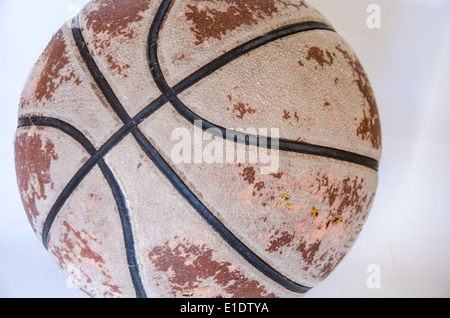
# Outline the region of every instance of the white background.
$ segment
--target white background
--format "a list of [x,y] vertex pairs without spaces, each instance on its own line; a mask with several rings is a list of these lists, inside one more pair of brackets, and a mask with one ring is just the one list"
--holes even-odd
[[[309,2],[322,12],[354,48],[368,73],[377,98],[382,119],[384,151],[381,165],[379,190],[369,219],[359,239],[350,253],[328,279],[310,292],[306,297],[450,297],[450,291],[450,158],[450,0],[310,0]],[[86,297],[82,292],[68,287],[66,279],[52,262],[29,225],[19,198],[15,177],[13,144],[20,95],[26,79],[33,65],[55,32],[68,19],[75,9],[83,6],[87,0],[0,0],[0,98],[2,112],[0,170],[0,297]],[[380,4],[382,22],[381,29],[369,29],[366,24],[367,6],[372,3]],[[381,288],[367,288],[368,268],[372,263],[378,265],[381,271]]]

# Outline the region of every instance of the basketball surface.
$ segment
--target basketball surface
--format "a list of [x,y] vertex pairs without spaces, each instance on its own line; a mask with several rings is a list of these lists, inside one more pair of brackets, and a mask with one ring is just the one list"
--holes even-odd
[[227,298],[300,297],[327,277],[351,249],[369,215],[378,184],[378,165],[381,158],[381,127],[375,98],[367,76],[351,47],[318,11],[301,0],[212,0],[204,1],[94,0],[55,34],[33,69],[22,95],[15,144],[17,180],[24,207],[34,231],[59,267],[77,287],[93,297],[223,297]]

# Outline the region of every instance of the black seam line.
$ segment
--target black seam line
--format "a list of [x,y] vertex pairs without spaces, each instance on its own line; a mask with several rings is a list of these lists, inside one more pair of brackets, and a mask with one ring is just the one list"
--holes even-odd
[[[304,293],[312,288],[298,284],[286,277],[276,270],[257,255],[241,241],[218,219],[213,214],[195,195],[186,185],[154,148],[145,138],[146,150],[150,158],[177,190],[212,228],[237,252],[253,266],[263,274],[275,282],[287,289],[297,293]],[[157,40],[161,24],[172,1],[163,1],[156,15],[151,27],[149,35],[148,55],[149,65],[155,80],[160,89],[170,102],[173,102],[175,96],[167,85],[162,74],[157,56]]]
[[335,32],[335,30],[326,24],[319,22],[310,21],[290,25],[277,29],[243,44],[220,56],[186,78],[172,88],[168,84],[165,79],[158,60],[157,43],[160,28],[171,2],[171,0],[164,1],[156,16],[149,35],[148,56],[148,63],[154,79],[159,89],[168,99],[177,112],[192,124],[198,121],[202,122],[201,130],[207,130],[217,136],[236,142],[259,147],[272,148],[272,145],[277,145],[279,150],[316,156],[320,156],[365,166],[374,170],[378,171],[379,164],[377,160],[351,152],[338,149],[285,139],[273,140],[270,138],[257,136],[227,129],[214,124],[202,118],[189,109],[177,96],[182,92],[229,63],[245,54],[266,44],[282,38],[302,32],[317,30],[321,30]]
[[[137,124],[128,114],[116,96],[96,64],[88,49],[79,26],[78,16],[72,20],[72,33],[80,54],[89,70],[90,73],[105,97],[115,112],[130,131],[134,135],[138,129]],[[128,209],[126,215],[124,213],[122,222],[127,225],[123,229],[127,231],[126,235],[125,246],[127,253],[129,269],[137,297],[140,298],[145,298],[147,297],[140,274],[136,253],[130,214],[129,216]],[[122,191],[122,195],[125,203],[125,197]]]
[[[136,259],[134,244],[134,239],[127,206],[125,196],[118,182],[113,173],[102,157],[98,157],[97,163],[110,187],[120,215],[126,249],[127,262],[133,283],[139,294],[145,295],[142,284],[140,280],[139,270]],[[19,120],[18,128],[35,126],[42,127],[50,127],[58,130],[73,138],[91,155],[91,159],[96,158],[97,150],[87,138],[77,129],[71,125],[58,119],[47,117],[32,117],[28,118],[23,118]],[[49,213],[44,224],[42,239],[45,248],[48,249],[48,238],[50,230],[58,213],[74,189],[74,184],[78,185],[81,181],[81,175],[76,175],[74,179],[66,187],[56,201]],[[80,170],[80,174],[86,175],[96,165],[92,163]]]

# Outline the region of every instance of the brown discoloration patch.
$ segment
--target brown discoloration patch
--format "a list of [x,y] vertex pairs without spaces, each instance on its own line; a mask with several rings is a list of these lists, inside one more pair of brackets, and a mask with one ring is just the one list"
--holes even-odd
[[339,45],[335,47],[344,57],[352,69],[355,80],[354,80],[367,103],[369,107],[368,115],[364,110],[364,118],[357,129],[357,135],[361,137],[363,140],[370,141],[372,145],[375,149],[379,149],[382,145],[381,134],[381,125],[376,101],[368,78],[360,62],[356,56],[352,55]]
[[189,243],[186,239],[175,237],[175,239],[153,249],[149,252],[148,256],[154,267],[155,271],[164,272],[172,287],[171,296],[179,296],[182,291],[199,289],[206,281],[213,282],[222,288],[227,297],[242,298],[263,298],[275,297],[275,295],[267,293],[265,287],[255,280],[250,280],[232,264],[228,262],[220,262],[213,259],[214,250],[206,247],[206,245],[194,245]]
[[330,182],[329,177],[325,175],[321,176],[319,172],[317,175],[316,181],[317,187],[318,192],[323,191],[325,192],[324,199],[324,200],[328,201],[329,207],[333,206],[335,200],[336,200],[337,196],[339,193],[339,187],[337,186],[331,185],[330,187]]
[[[300,236],[299,233],[293,232],[283,229],[275,229],[275,228],[270,231],[271,235],[270,240],[267,245],[266,251],[272,253],[277,253],[282,254],[282,249],[285,248],[300,253],[303,261],[302,270],[309,273],[313,278],[323,280],[333,271],[345,255],[345,253],[337,252],[336,248],[332,246],[326,249],[323,248],[324,243],[323,238],[316,238],[312,235],[306,236]],[[329,242],[324,244],[328,246]]]
[[303,270],[312,273],[312,277],[315,279],[323,280],[330,275],[333,270],[335,269],[345,256],[345,253],[339,252],[333,247],[329,248],[326,252],[321,251],[322,241],[318,240],[308,243],[309,240],[302,237],[301,242],[297,247],[297,251],[301,253],[306,265],[303,266]]
[[[233,109],[232,110],[233,114],[237,112],[238,113],[236,116],[237,118],[242,119],[243,119],[246,114],[254,114],[258,111],[255,109],[251,108],[249,104],[246,104],[242,102],[238,102],[233,105]],[[233,100],[233,98],[231,94],[228,94],[227,97],[230,102],[234,101]],[[228,110],[230,109],[228,108],[227,108]]]
[[178,53],[173,56],[171,60],[172,64],[176,64],[181,61],[186,59],[186,57],[185,53]]
[[121,75],[125,78],[126,78],[129,76],[123,71],[130,68],[130,65],[126,64],[122,65],[117,64],[114,60],[113,56],[111,54],[107,54],[109,55],[106,55],[106,61],[108,62],[110,66],[110,70],[114,70],[118,72],[117,73]]
[[257,191],[261,191],[264,187],[265,189],[265,184],[262,180],[261,182],[256,183],[254,187],[254,189]]
[[331,186],[327,188],[325,197],[323,197],[327,200],[330,207],[333,206],[334,203],[339,193],[339,189],[340,190],[338,186]]
[[329,252],[324,254],[321,258],[321,260],[326,259],[324,258],[328,257],[328,259],[321,268],[320,273],[317,277],[319,279],[323,280],[328,277],[339,264],[342,261],[346,254],[342,252],[338,253],[333,249],[332,248]]
[[308,244],[306,240],[303,239],[305,238],[301,238],[301,242],[298,246],[296,250],[299,252],[301,252],[303,260],[309,265],[307,266],[312,266],[317,260],[315,256],[318,251],[321,244],[321,241],[316,241],[312,243]]
[[[65,230],[64,235],[62,241],[66,247],[67,247],[71,250],[79,249],[80,253],[77,253],[77,257],[81,257],[88,260],[91,260],[98,264],[99,267],[103,267],[104,261],[103,257],[99,254],[93,251],[90,246],[86,236],[88,236],[86,232],[82,233],[80,231],[76,231],[70,226],[68,222],[64,221],[63,224]],[[91,237],[89,238],[94,241],[96,240]],[[72,235],[75,238],[71,238]]]
[[298,113],[299,112],[293,112],[293,113],[287,110],[283,110],[283,114],[282,118],[287,121],[289,125],[294,126],[296,121],[297,123],[300,121],[300,117]]
[[136,33],[130,24],[141,21],[144,17],[140,14],[150,8],[151,1],[145,0],[124,0],[120,1],[110,0],[94,0],[93,3],[98,6],[97,10],[90,11],[87,15],[86,27],[93,31],[94,44],[94,50],[93,54],[105,55],[107,61],[111,70],[116,71],[120,76],[128,77],[124,70],[131,68],[128,64],[118,62],[116,57],[106,50],[111,47],[111,42],[113,38],[121,43],[128,39],[133,39]]
[[[263,181],[259,181],[261,182],[256,183],[254,186],[253,196],[256,196],[256,193],[261,191],[261,190],[265,188],[265,182]],[[261,196],[264,194],[260,193],[259,196]]]
[[279,251],[282,247],[286,246],[290,246],[293,242],[296,234],[292,234],[287,231],[280,231],[278,228],[272,236],[271,237],[271,242],[270,240],[269,245],[266,249],[266,251],[271,253],[278,252],[281,254],[283,252]]
[[252,167],[248,167],[243,170],[244,171],[240,175],[244,177],[244,181],[246,181],[250,184],[254,184],[255,180],[255,174],[256,176],[255,169]]
[[283,118],[287,120],[289,120],[291,118],[290,113],[289,111],[285,110],[284,109],[284,113]]
[[331,53],[327,50],[323,50],[317,47],[312,47],[308,50],[308,54],[306,58],[308,61],[315,60],[322,68],[326,65],[332,65],[334,60],[335,53]]
[[247,25],[251,26],[259,24],[260,22],[277,14],[282,14],[282,9],[287,8],[301,9],[309,6],[303,1],[286,1],[264,0],[255,0],[251,1],[241,0],[198,0],[190,2],[193,4],[188,4],[185,16],[188,21],[192,22],[191,30],[194,34],[196,38],[195,44],[199,45],[211,39],[220,39],[229,32],[234,30],[241,26]]
[[352,213],[346,218],[354,218],[367,209],[371,201],[367,193],[364,193],[364,185],[365,181],[364,178],[357,177],[353,178],[348,177],[339,182],[329,180],[328,176],[319,174],[316,179],[317,181],[317,189],[316,193],[322,195],[322,200],[327,203],[332,210],[334,215],[342,215]]
[[209,0],[205,1],[196,1],[192,4],[187,5],[188,10],[185,14],[186,19],[192,22],[191,30],[195,35],[196,40],[195,44],[199,45],[210,39],[220,39],[230,31],[234,30],[241,26],[246,25],[251,26],[256,25],[262,20],[268,17],[272,17],[278,10],[274,0],[255,0],[251,1],[243,0],[225,0],[221,1],[215,0]]
[[281,173],[274,174],[270,174],[271,176],[277,179],[281,179],[284,174],[283,172],[279,172]]
[[342,191],[340,195],[341,199],[340,203],[337,209],[338,214],[342,214],[349,208],[354,208],[355,213],[352,215],[355,216],[363,211],[368,199],[368,195],[363,192],[364,179],[356,177],[355,179],[346,178],[346,179],[342,181]]
[[[49,235],[49,249],[54,256],[58,259],[58,264],[60,268],[68,272],[76,282],[79,288],[92,297],[121,297],[123,294],[120,287],[112,283],[113,276],[105,269],[105,258],[97,252],[91,247],[92,243],[101,244],[97,239],[85,231],[76,231],[67,221],[63,221],[63,236],[57,242],[53,242],[53,237]],[[106,289],[99,295],[99,290],[95,289],[95,285],[91,276],[91,270],[96,271],[103,280],[99,283]]]
[[109,291],[105,291],[103,294],[103,297],[107,297],[112,298],[117,297],[122,294],[121,289],[119,286],[111,284],[112,277],[109,275],[104,271],[102,271],[103,276],[107,279],[101,284],[109,289]]
[[[81,82],[80,79],[76,76],[74,71],[66,72],[63,75],[63,69],[70,63],[66,49],[66,44],[63,33],[60,29],[53,37],[41,56],[41,60],[43,64],[43,68],[38,77],[34,91],[34,96],[37,102],[40,102],[44,99],[48,101],[52,98],[55,91],[59,87],[64,83],[73,79],[78,86]],[[23,108],[25,103],[21,103]]]
[[238,118],[243,119],[245,114],[255,114],[256,112],[256,110],[251,108],[248,104],[245,104],[241,102],[234,104],[233,110],[233,113],[236,112],[240,113],[239,114],[235,116]]
[[95,193],[91,193],[90,195],[89,193],[89,197],[91,200],[99,202],[102,201],[102,197]]
[[15,142],[15,162],[18,185],[20,190],[22,200],[30,223],[36,232],[35,223],[36,219],[40,214],[36,206],[36,200],[47,200],[46,191],[46,186],[53,188],[53,183],[50,174],[50,168],[52,161],[59,159],[56,153],[54,143],[47,138],[44,142],[39,134],[24,133],[19,135]]
[[[113,0],[94,0],[93,3],[98,5],[98,9],[90,12],[87,16],[87,27],[93,30],[95,36],[106,33],[113,37],[117,37],[134,38],[134,30],[128,26],[132,23],[141,21],[144,17],[139,14],[149,9],[151,1],[145,0],[123,0],[119,1]],[[104,48],[110,44],[103,42],[99,42],[95,44],[97,48]]]

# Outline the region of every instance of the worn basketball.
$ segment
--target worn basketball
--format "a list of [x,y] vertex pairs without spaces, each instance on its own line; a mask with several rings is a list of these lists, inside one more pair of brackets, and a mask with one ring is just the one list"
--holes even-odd
[[17,180],[26,213],[33,229],[58,266],[73,284],[92,297],[194,297],[227,298],[300,297],[325,279],[349,252],[367,220],[376,193],[381,146],[380,120],[374,95],[366,73],[351,47],[319,12],[302,0],[161,0],[94,0],[55,34],[32,70],[22,95],[15,144]]

